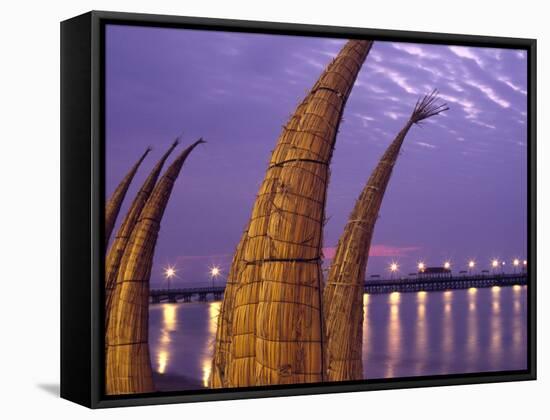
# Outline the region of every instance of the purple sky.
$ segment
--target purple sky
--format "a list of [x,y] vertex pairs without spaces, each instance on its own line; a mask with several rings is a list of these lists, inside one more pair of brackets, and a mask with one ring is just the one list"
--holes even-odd
[[[491,258],[525,258],[527,238],[527,63],[524,51],[405,43],[375,42],[351,93],[336,144],[328,196],[325,248],[335,247],[357,197],[381,155],[407,119],[418,97],[436,87],[452,110],[410,129],[388,188],[375,230],[367,274],[385,274],[390,261],[397,260],[404,275],[414,270],[418,260],[437,266],[450,259],[455,271],[465,268],[467,259],[474,258],[480,268],[488,268]],[[150,144],[153,148],[133,182],[122,209],[120,219],[152,166],[182,130],[184,139],[174,154],[201,135],[208,143],[192,152],[175,186],[162,223],[151,280],[153,288],[162,282],[163,267],[175,264],[178,276],[173,285],[191,285],[209,281],[208,266],[220,265],[226,275],[234,249],[250,214],[253,202],[281,128],[327,64],[337,53],[345,40],[332,39],[122,26],[108,26],[106,48],[106,191],[109,196],[128,169]]]

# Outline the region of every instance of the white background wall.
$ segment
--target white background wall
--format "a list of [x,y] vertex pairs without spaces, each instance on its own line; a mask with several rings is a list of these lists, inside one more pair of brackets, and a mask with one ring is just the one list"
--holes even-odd
[[[451,419],[482,418],[498,419],[547,418],[550,411],[549,324],[549,306],[545,302],[549,291],[548,246],[550,203],[547,195],[550,172],[544,161],[550,158],[546,141],[549,126],[544,117],[549,114],[549,59],[550,27],[544,1],[482,1],[478,0],[442,1],[339,0],[310,2],[295,0],[260,1],[232,0],[142,1],[97,1],[71,2],[4,2],[2,8],[0,82],[0,262],[1,266],[0,309],[0,416],[5,419],[41,416],[78,419],[85,418],[219,418],[339,418],[350,416],[367,419],[396,418]],[[59,375],[59,21],[93,9],[155,13],[409,30],[537,38],[539,58],[538,74],[539,156],[539,249],[539,380],[535,382],[467,386],[239,401],[105,410],[93,412],[57,398]]]

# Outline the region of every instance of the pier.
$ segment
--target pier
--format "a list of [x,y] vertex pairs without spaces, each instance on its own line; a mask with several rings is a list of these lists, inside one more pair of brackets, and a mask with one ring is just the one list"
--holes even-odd
[[[502,287],[518,285],[527,285],[528,279],[527,273],[523,272],[515,274],[489,274],[471,275],[411,276],[406,278],[384,279],[369,279],[365,281],[364,292],[370,294],[378,294],[398,292],[403,293],[426,291],[440,291],[475,288]],[[150,291],[150,304],[200,301],[201,302],[221,300],[226,286],[211,286],[209,287],[173,288],[163,289],[154,289]]]
[[156,289],[150,290],[150,302],[154,304],[157,303],[170,303],[183,302],[200,301],[205,302],[209,300],[221,300],[226,286],[211,286],[209,287],[174,288],[166,289]]
[[528,280],[526,272],[516,274],[475,275],[442,276],[428,277],[419,276],[412,278],[389,279],[377,280],[368,280],[365,282],[364,291],[369,294],[375,294],[399,292],[439,291],[463,289],[475,288],[502,287],[518,285],[526,285]]

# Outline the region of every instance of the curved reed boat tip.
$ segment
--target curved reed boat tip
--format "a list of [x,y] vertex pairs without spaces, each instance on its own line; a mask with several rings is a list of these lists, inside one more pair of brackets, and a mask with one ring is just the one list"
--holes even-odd
[[118,185],[107,202],[105,208],[105,249],[107,246],[122,204],[131,183],[140,165],[151,150],[150,148],[147,148],[138,161],[133,166]]
[[439,98],[437,89],[435,89],[421,98],[417,100],[416,104],[412,113],[410,119],[413,123],[417,124],[422,121],[433,116],[437,115],[450,109],[446,103],[438,103]]

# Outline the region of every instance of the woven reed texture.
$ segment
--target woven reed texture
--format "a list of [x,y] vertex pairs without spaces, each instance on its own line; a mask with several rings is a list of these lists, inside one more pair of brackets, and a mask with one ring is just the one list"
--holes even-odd
[[230,349],[233,318],[233,310],[235,294],[238,283],[239,274],[242,270],[244,263],[242,253],[248,234],[248,227],[243,233],[236,249],[228,276],[218,319],[210,381],[210,388],[222,388],[230,386],[227,377],[227,372],[230,359]]
[[371,41],[352,40],[347,43],[322,74],[282,131],[278,141],[252,211],[247,238],[242,252],[245,263],[240,273],[234,299],[233,317],[230,350],[230,362],[226,374],[229,386],[244,386],[286,383],[317,382],[323,379],[323,332],[321,312],[321,245],[329,167],[335,139],[345,104],[357,75],[371,47]]
[[263,245],[265,238],[266,226],[262,216],[266,211],[266,207],[270,205],[270,195],[275,186],[270,176],[267,176],[260,188],[256,203],[252,212],[252,217],[246,237],[243,242],[241,253],[241,260],[234,261],[230,270],[237,272],[237,285],[233,299],[232,328],[230,338],[230,359],[226,369],[226,377],[227,385],[231,387],[255,385],[254,377],[255,367],[254,363],[255,345],[255,324],[256,306],[258,301],[259,283],[258,277],[259,269],[259,264],[247,263],[256,260],[261,256],[255,254]]
[[135,393],[153,392],[154,388],[148,343],[149,299],[149,283],[154,253],[161,221],[175,182],[187,157],[196,146],[204,141],[201,139],[184,150],[169,167],[156,185],[139,217],[122,258],[113,295],[106,335],[107,352],[106,357],[106,394],[113,395]]
[[154,188],[160,173],[165,162],[178,143],[177,139],[168,150],[155,165],[138,192],[117,233],[106,257],[105,288],[105,324],[107,327],[110,311],[112,292],[116,283],[116,279],[121,260],[131,234],[144,207],[150,195]]
[[[235,292],[232,319],[232,330],[230,340],[230,360],[226,368],[226,378],[228,387],[250,386],[255,384],[255,320],[259,289],[259,269],[262,256],[261,251],[266,240],[267,220],[266,215],[271,204],[272,196],[277,186],[277,178],[280,168],[275,167],[268,170],[266,176],[261,185],[253,208],[247,236],[242,251],[242,257],[244,264],[238,261],[237,278],[237,286]],[[306,106],[304,101],[298,107],[297,111],[291,118],[287,125],[288,129],[295,130],[299,125],[301,110]],[[288,144],[279,143],[276,149],[288,148]]]
[[151,149],[148,148],[119,184],[107,202],[105,210],[105,249],[106,249],[123,201],[130,185],[139,167]]
[[387,149],[371,174],[367,183],[356,202],[342,235],[339,240],[335,255],[331,265],[323,297],[327,345],[327,381],[342,381],[363,379],[362,353],[363,331],[363,286],[372,236],[383,198],[405,137],[412,125],[449,108],[435,104],[434,91],[417,104],[410,118]]

